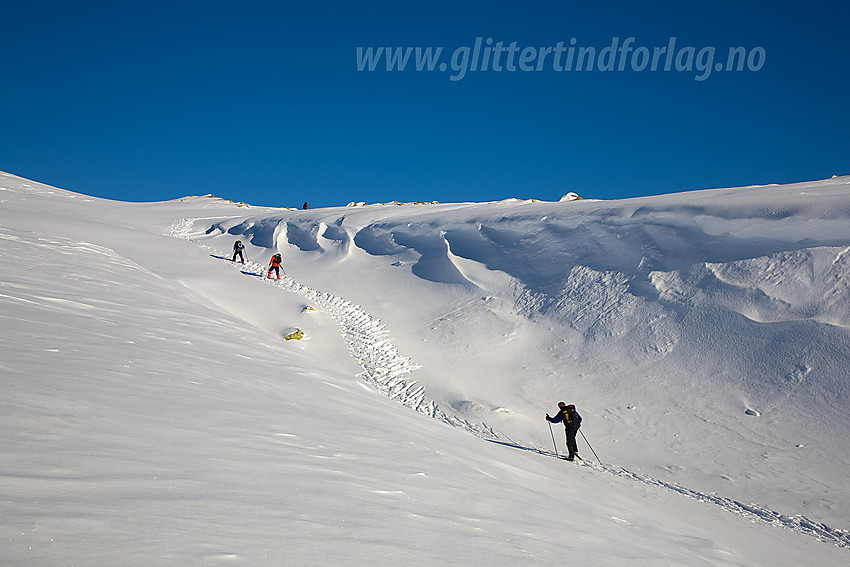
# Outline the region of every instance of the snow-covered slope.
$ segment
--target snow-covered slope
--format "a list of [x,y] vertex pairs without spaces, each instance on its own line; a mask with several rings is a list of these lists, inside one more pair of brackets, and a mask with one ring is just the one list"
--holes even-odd
[[[847,387],[850,182],[843,178],[790,186],[719,190],[615,202],[503,203],[356,207],[303,211],[248,208],[206,197],[151,204],[110,203],[0,174],[0,285],[2,402],[0,560],[7,565],[310,564],[328,559],[353,564],[555,564],[569,558],[605,565],[840,565],[848,561],[850,488],[846,478],[850,396]],[[576,403],[584,418],[583,431],[604,463],[577,465],[550,458],[552,439],[543,415],[562,399]],[[287,276],[278,283],[258,278],[273,251],[282,253]],[[236,238],[248,244],[245,267],[224,260]],[[296,327],[304,331],[303,340],[283,340]],[[580,454],[596,461],[581,438]]]

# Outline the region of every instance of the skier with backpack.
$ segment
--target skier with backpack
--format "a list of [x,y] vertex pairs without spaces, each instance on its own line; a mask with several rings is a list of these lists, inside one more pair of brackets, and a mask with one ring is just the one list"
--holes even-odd
[[242,264],[246,263],[245,262],[243,252],[245,248],[241,241],[237,240],[233,247],[233,254],[232,261],[235,262],[238,254]]
[[563,422],[565,426],[566,439],[569,455],[566,460],[572,461],[577,457],[581,459],[578,454],[576,436],[580,427],[582,419],[576,410],[575,405],[566,403],[562,401],[558,403],[559,411],[555,417],[550,417],[547,412],[546,417],[547,421],[554,423],[558,423]]
[[280,274],[279,269],[280,271],[282,259],[280,254],[275,254],[270,261],[270,265],[267,276],[268,278],[272,278],[271,277],[272,270],[274,270],[277,276],[277,279],[280,279]]

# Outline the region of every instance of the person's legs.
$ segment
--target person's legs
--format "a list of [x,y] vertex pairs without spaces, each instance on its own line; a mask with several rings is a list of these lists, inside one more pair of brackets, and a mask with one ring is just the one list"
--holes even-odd
[[576,439],[576,435],[577,431],[568,429],[566,432],[566,436],[567,446],[569,453],[568,459],[573,460],[578,454],[577,444]]

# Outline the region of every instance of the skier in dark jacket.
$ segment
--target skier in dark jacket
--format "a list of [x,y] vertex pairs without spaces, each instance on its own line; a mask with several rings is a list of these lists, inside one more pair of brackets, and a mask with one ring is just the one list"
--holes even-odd
[[279,272],[282,260],[280,254],[275,254],[270,261],[270,265],[267,276],[268,278],[272,278],[271,277],[272,270],[274,270],[277,276],[277,279],[280,279],[280,272]]
[[238,239],[233,246],[233,256],[232,261],[235,262],[238,255],[242,264],[246,263],[245,262],[243,253],[244,245]]
[[571,404],[567,405],[563,401],[558,403],[559,411],[555,417],[550,417],[547,412],[546,418],[549,422],[554,423],[564,422],[565,428],[567,447],[569,452],[568,461],[573,461],[578,455],[576,436],[580,427],[582,418],[576,411],[575,405]]

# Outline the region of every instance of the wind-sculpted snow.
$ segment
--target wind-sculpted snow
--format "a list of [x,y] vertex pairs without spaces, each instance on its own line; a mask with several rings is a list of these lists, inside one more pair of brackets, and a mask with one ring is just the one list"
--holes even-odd
[[358,231],[355,236],[354,241],[356,246],[370,254],[375,256],[399,254],[404,249],[394,241],[393,234],[379,226],[369,226]]
[[737,306],[738,311],[750,318],[759,321],[775,321],[801,319],[811,319],[825,323],[850,327],[850,247],[822,247],[791,251],[725,264],[705,264],[722,283],[751,293],[746,306]]
[[[429,416],[499,444],[551,457],[556,456],[551,451],[514,441],[484,424],[476,424],[445,412],[432,400],[427,399],[424,388],[408,377],[419,367],[400,352],[389,340],[389,331],[383,323],[352,302],[308,287],[285,275],[281,280],[265,278],[266,267],[256,262],[233,265],[247,275],[259,277],[269,284],[300,295],[332,317],[337,322],[353,356],[364,370],[357,376],[391,399]],[[635,307],[640,300],[628,293],[625,276],[614,272],[603,273],[577,266],[570,271],[566,293],[551,309],[573,319],[575,325],[591,336],[597,327],[603,327],[614,333],[628,333],[627,325],[618,331],[617,319],[633,320]],[[676,483],[664,481],[620,467],[585,460],[578,463],[594,470],[644,484],[669,490],[700,502],[716,505],[728,512],[748,519],[788,529],[843,548],[850,548],[850,531],[834,528],[801,515],[784,515],[763,506],[686,488]],[[173,236],[191,239],[193,225],[198,219],[182,219],[170,230]],[[580,313],[563,313],[580,305],[590,305],[595,315],[592,321],[584,321]],[[379,250],[389,250],[373,229],[365,233],[371,247],[377,241]],[[804,366],[788,378],[796,383],[802,382],[811,369]],[[343,232],[337,227],[336,240],[348,242]],[[844,258],[845,250],[834,256],[833,266]],[[213,256],[224,257],[224,252],[215,251]],[[323,227],[316,234],[326,234],[328,229]],[[459,402],[454,409],[470,403]]]
[[[394,343],[417,363],[416,382],[445,413],[469,423],[484,423],[504,438],[532,440],[538,446],[547,441],[537,422],[542,400],[569,397],[597,419],[592,422],[618,462],[629,463],[667,481],[698,477],[701,492],[716,490],[740,501],[756,489],[755,499],[772,505],[775,499],[789,502],[784,513],[796,510],[842,522],[850,502],[844,470],[846,449],[827,449],[820,440],[850,437],[850,260],[850,179],[838,179],[797,185],[709,191],[615,202],[501,203],[327,209],[209,220],[233,238],[264,222],[276,222],[274,245],[261,253],[280,252],[302,284],[343,297],[396,328]],[[673,437],[667,433],[666,420],[682,424]],[[678,469],[665,460],[689,460]],[[673,449],[680,454],[655,459]]]
[[[479,263],[488,270],[506,273],[522,286],[527,297],[517,299],[542,314],[552,309],[559,310],[575,292],[576,269],[615,276],[625,292],[650,300],[669,298],[673,291],[659,288],[659,273],[679,274],[680,279],[693,279],[692,273],[709,268],[717,278],[730,284],[740,281],[740,290],[725,289],[740,296],[740,303],[750,303],[749,281],[765,280],[758,288],[770,298],[784,304],[792,318],[821,318],[811,311],[813,303],[825,300],[830,324],[846,325],[850,318],[850,308],[846,307],[848,263],[840,254],[850,240],[850,229],[822,224],[835,225],[841,221],[825,221],[816,225],[808,219],[793,219],[787,210],[764,219],[732,219],[709,216],[710,207],[689,211],[689,216],[642,207],[626,215],[623,210],[613,211],[597,208],[529,219],[518,215],[507,218],[483,218],[475,214],[461,220],[434,222],[384,221],[362,227],[343,216],[314,220],[253,219],[227,228],[227,234],[247,236],[258,247],[273,248],[271,233],[285,234],[285,242],[301,251],[327,254],[336,246],[346,253],[352,244],[372,256],[412,255],[411,274],[430,282],[454,284],[471,284],[451,259],[457,257]],[[811,273],[811,278],[798,284],[814,287],[805,290],[808,307],[798,305],[801,299],[789,282],[807,271]],[[828,248],[837,261],[829,263],[830,258],[819,258],[817,248]],[[711,284],[704,280],[693,285],[696,292]],[[736,270],[742,275],[736,279],[731,270]]]
[[[554,215],[550,204],[546,214],[485,218],[477,214],[437,213],[439,221],[417,221],[383,219],[378,223],[360,226],[350,213],[340,216],[308,216],[295,220],[249,219],[227,229],[228,234],[245,236],[255,242],[258,224],[266,235],[274,230],[268,224],[278,222],[278,251],[293,246],[303,253],[323,255],[325,264],[350,256],[353,247],[372,256],[398,258],[398,265],[410,264],[410,274],[427,282],[464,286],[489,294],[493,292],[471,275],[469,262],[488,272],[507,275],[517,313],[530,317],[545,316],[566,322],[589,338],[619,337],[640,325],[639,351],[652,354],[670,352],[682,334],[666,320],[683,318],[682,306],[709,304],[760,322],[807,320],[843,326],[850,324],[849,268],[845,245],[850,242],[850,229],[813,230],[813,220],[790,218],[788,211],[762,211],[766,218],[741,220],[710,215],[712,207],[690,208],[688,216],[643,207],[634,210],[587,206],[577,211],[567,208]],[[266,237],[256,245],[267,248],[271,239]]]
[[[400,353],[390,341],[389,332],[384,324],[357,305],[338,297],[310,288],[286,276],[279,280],[265,277],[267,268],[259,263],[250,261],[245,264],[234,264],[247,275],[263,278],[266,283],[300,295],[329,315],[337,324],[353,356],[364,370],[358,376],[388,397],[406,406],[444,422],[487,438],[503,438],[485,424],[476,424],[445,412],[432,400],[426,398],[424,389],[408,376],[419,367],[408,357]],[[181,219],[169,230],[172,236],[189,238],[194,222],[201,219]],[[226,258],[225,252],[215,251],[217,257]]]

